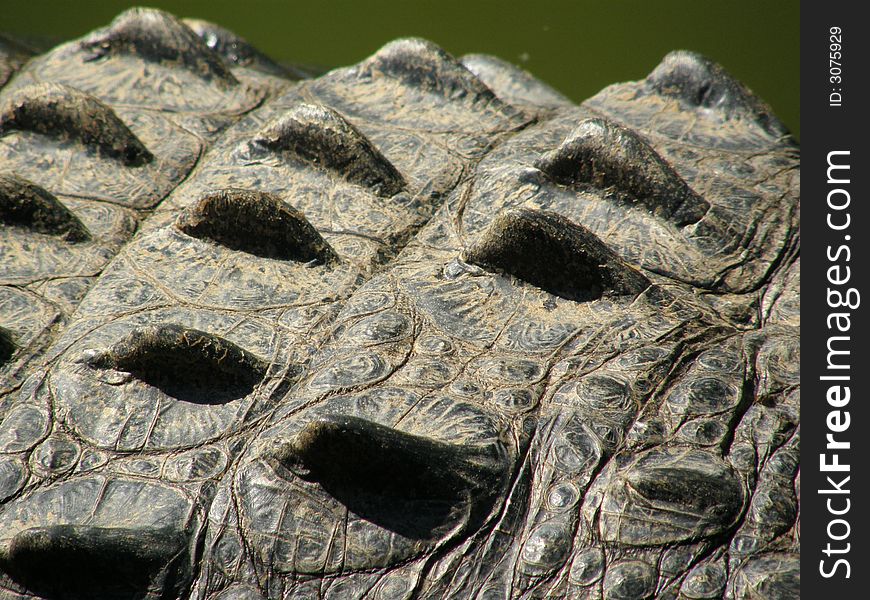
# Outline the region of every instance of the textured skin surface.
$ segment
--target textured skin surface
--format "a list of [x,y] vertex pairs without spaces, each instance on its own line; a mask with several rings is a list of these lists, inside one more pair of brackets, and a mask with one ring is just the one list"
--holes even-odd
[[769,109],[719,66],[687,52],[671,53],[645,81],[614,85],[578,106],[516,67],[480,54],[457,60],[428,41],[399,39],[359,64],[314,78],[277,65],[226,29],[136,8],[105,28],[30,60],[0,45],[0,80],[19,68],[0,96],[0,598],[183,598],[234,600],[293,598],[388,598],[791,599],[799,595],[799,150]]

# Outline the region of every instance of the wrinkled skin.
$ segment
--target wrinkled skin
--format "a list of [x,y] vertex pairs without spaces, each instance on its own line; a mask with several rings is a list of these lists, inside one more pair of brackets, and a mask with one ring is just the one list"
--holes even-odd
[[0,382],[0,598],[389,598],[790,599],[799,595],[799,151],[770,109],[717,65],[691,53],[673,52],[643,81],[612,86],[578,106],[509,63],[477,54],[457,60],[426,40],[394,41],[360,64],[301,81],[222,27],[134,8],[105,28],[23,63],[11,50],[3,68],[19,71],[0,92]]

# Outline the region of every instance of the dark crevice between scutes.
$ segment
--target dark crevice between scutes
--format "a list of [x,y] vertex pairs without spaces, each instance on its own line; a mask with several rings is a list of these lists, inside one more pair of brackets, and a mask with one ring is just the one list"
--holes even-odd
[[515,209],[499,214],[476,243],[464,252],[464,261],[507,273],[560,297],[579,302],[595,300],[604,296],[623,295],[636,296],[652,285],[641,273],[626,264],[595,235],[585,228],[556,213],[526,209]]
[[193,237],[210,240],[232,249],[249,253],[260,257],[308,263],[331,264],[338,260],[337,254],[302,213],[287,204],[274,194],[250,190],[234,189],[225,189],[206,196],[183,211],[176,221],[176,227],[182,232]]
[[329,416],[307,424],[293,441],[278,444],[264,456],[288,477],[294,476],[315,482],[354,513],[375,524],[413,539],[434,540],[457,530],[474,530],[482,524],[492,509],[494,501],[503,490],[511,466],[504,462],[498,449],[447,444],[404,432],[357,417],[345,416]]
[[90,358],[88,362],[92,368],[117,370],[129,373],[144,383],[154,386],[177,400],[198,404],[213,405],[223,404],[247,396],[266,376],[267,364],[259,358],[229,341],[216,335],[172,324],[166,324],[135,330],[108,351]]

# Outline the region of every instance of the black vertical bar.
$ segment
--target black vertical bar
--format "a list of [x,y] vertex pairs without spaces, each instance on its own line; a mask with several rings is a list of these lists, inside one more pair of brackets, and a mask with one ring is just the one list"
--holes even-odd
[[870,579],[870,531],[868,527],[870,476],[870,417],[868,335],[870,240],[868,126],[867,68],[870,64],[870,33],[862,2],[808,1],[801,2],[801,169],[803,209],[802,222],[802,402],[801,517],[802,596],[808,598],[867,599]]

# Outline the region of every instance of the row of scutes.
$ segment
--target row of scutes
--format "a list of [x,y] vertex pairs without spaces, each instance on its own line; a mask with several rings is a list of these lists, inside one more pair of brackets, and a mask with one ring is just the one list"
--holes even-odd
[[[654,286],[589,219],[566,216],[562,206],[519,202],[492,209],[461,244],[428,247],[419,230],[454,222],[446,208],[467,181],[426,182],[458,143],[456,171],[482,173],[482,160],[559,113],[578,117],[492,187],[513,194],[512,184],[635,218],[686,238],[705,223],[721,198],[702,196],[654,131],[647,138],[607,111],[581,111],[514,68],[478,58],[457,60],[424,39],[398,40],[363,62],[259,105],[253,118],[229,125],[261,101],[255,77],[286,77],[283,70],[224,29],[136,8],[60,52],[97,71],[142,60],[155,72],[183,71],[188,92],[165,105],[124,105],[69,81],[16,87],[0,111],[0,142],[22,140],[97,159],[120,179],[142,177],[175,160],[148,132],[154,116],[204,139],[165,187],[127,212],[147,219],[137,234],[106,247],[72,323],[60,323],[47,378],[25,389],[0,434],[0,520],[0,572],[0,589],[47,595],[250,598],[292,596],[311,580],[334,596],[349,588],[387,597],[525,593],[561,581],[564,590],[616,600],[653,597],[682,556],[672,584],[692,598],[765,579],[758,559],[726,565],[724,543],[786,535],[791,525],[787,460],[754,497],[748,482],[756,468],[724,453],[732,432],[740,444],[763,427],[737,426],[752,398],[743,391],[743,371],[706,352],[691,369],[677,364],[722,337],[679,286]],[[87,253],[105,236],[87,196],[18,171],[0,177],[0,219],[12,237]],[[718,67],[690,53],[674,53],[638,89],[660,101],[760,124],[779,135],[764,106]],[[355,105],[353,86],[383,86],[384,99],[463,116],[480,127],[408,128],[399,143],[389,137],[405,127]],[[740,524],[751,501],[754,513],[777,517],[777,528],[761,534]],[[17,333],[0,328],[0,364],[18,351]],[[218,122],[211,138],[193,125],[191,112]],[[407,157],[440,143],[449,150],[417,163]],[[371,231],[334,225],[346,217],[373,223]],[[102,209],[128,209],[112,195],[91,203]],[[461,561],[476,568],[481,578],[452,576]],[[742,349],[726,348],[725,356],[740,366]],[[789,571],[788,560],[769,569],[776,577]],[[651,396],[665,408],[643,412]],[[63,565],[46,578],[42,564]],[[514,77],[502,86],[493,72]],[[773,411],[773,400],[752,408]]]

